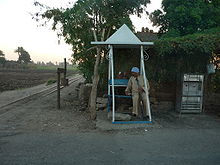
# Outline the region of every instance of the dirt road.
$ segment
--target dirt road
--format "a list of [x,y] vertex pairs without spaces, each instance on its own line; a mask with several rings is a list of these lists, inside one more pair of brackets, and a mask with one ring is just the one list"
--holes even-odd
[[[94,127],[94,122],[89,120],[89,116],[88,116],[87,112],[80,112],[79,110],[82,106],[78,100],[76,95],[75,88],[82,79],[61,90],[61,108],[59,111],[57,108],[57,103],[56,101],[57,97],[56,92],[52,94],[45,97],[38,97],[31,100],[19,102],[9,106],[0,110],[0,131],[31,131],[29,132],[47,131],[51,132],[56,131],[67,131],[73,132],[86,129],[90,129]],[[2,95],[7,98],[5,99],[10,99],[8,96],[13,93],[11,100],[20,97],[21,93],[31,93],[45,88],[45,85],[41,85],[36,87],[15,92],[13,91],[3,93],[0,96],[1,99]],[[4,109],[4,113],[2,115],[1,113]],[[3,98],[0,100],[4,100]]]
[[136,165],[144,164],[151,165],[187,165],[215,165],[220,164],[220,121],[218,117],[202,115],[182,115],[181,117],[174,113],[153,113],[154,120],[157,124],[157,127],[147,128],[132,128],[132,125],[125,129],[109,130],[111,129],[98,129],[95,121],[91,121],[87,112],[83,111],[79,111],[83,105],[78,101],[75,90],[77,83],[73,83],[68,87],[64,88],[61,93],[61,109],[57,111],[56,104],[56,92],[46,97],[38,98],[14,104],[9,107],[9,110],[4,113],[0,114],[0,165],[24,165],[29,164],[36,165],[49,164],[47,165],[73,164],[82,165],[87,164],[96,165],[111,164],[125,165],[129,164]]

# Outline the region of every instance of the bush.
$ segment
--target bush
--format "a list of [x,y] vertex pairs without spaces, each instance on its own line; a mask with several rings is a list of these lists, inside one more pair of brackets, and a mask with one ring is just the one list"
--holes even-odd
[[50,85],[56,83],[58,81],[55,79],[51,79],[47,81],[46,85]]

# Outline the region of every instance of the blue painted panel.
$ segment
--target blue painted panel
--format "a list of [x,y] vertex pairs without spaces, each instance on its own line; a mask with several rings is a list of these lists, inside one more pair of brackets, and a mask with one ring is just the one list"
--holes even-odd
[[[114,79],[114,85],[127,85],[129,80],[127,79]],[[112,85],[112,80],[109,80],[109,84]]]
[[116,122],[112,122],[112,124],[149,124],[154,122],[151,121],[114,121]]
[[[115,95],[115,97],[124,98],[132,98],[132,96],[128,95],[130,96],[124,95]],[[112,97],[112,95],[107,95],[110,97]]]

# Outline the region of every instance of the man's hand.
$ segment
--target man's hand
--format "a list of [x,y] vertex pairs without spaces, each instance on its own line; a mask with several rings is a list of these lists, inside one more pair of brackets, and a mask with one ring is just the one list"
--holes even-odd
[[127,95],[131,95],[130,94],[128,91],[125,91],[126,96]]
[[145,92],[143,88],[141,86],[138,90],[140,91],[138,92],[142,92],[140,93]]

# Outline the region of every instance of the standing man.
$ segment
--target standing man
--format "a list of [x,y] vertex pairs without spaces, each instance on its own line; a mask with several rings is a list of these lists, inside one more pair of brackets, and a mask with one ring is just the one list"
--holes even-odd
[[140,101],[142,101],[144,109],[143,110],[143,114],[145,119],[149,117],[147,106],[147,103],[146,92],[148,92],[149,88],[149,84],[147,81],[147,86],[146,88],[144,84],[144,80],[142,76],[142,75],[139,74],[139,68],[135,67],[134,66],[131,70],[132,76],[130,78],[126,89],[125,92],[126,95],[132,95],[133,106],[132,113],[133,116],[139,116],[140,112],[139,108],[140,104]]

